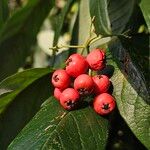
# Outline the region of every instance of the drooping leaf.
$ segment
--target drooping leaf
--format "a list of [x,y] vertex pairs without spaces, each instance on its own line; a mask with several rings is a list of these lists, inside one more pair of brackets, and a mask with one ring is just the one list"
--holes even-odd
[[148,93],[144,77],[140,71],[133,62],[129,54],[127,49],[124,48],[120,42],[120,41],[117,40],[113,42],[113,43],[110,47],[112,53],[117,62],[120,67],[120,70],[117,66],[115,62],[111,61],[110,64],[114,66],[115,70],[115,72],[113,76],[112,77],[112,82],[114,86],[114,90],[113,92],[115,96],[118,108],[121,115],[128,125],[137,138],[149,149],[150,147],[149,140],[150,131],[149,133],[150,121],[149,119],[150,117],[149,94]]
[[125,28],[129,21],[129,20],[133,13],[134,9],[136,6],[136,1],[134,0],[129,1],[127,0],[121,0],[123,1],[115,0],[90,0],[90,10],[91,16],[95,16],[95,25],[96,33],[99,34],[106,36],[112,34],[119,34],[123,32]]
[[2,150],[5,149],[12,140],[19,132],[29,121],[35,114],[39,109],[43,101],[49,97],[53,92],[53,88],[50,85],[50,74],[51,70],[49,69],[32,69],[25,71],[12,76],[4,80],[0,85],[0,90],[6,91],[2,93],[0,97],[0,101],[1,111],[2,111],[0,117],[0,146]]
[[0,113],[4,110],[9,103],[14,100],[16,96],[20,93],[26,88],[41,77],[49,73],[51,71],[48,69],[40,69],[36,68],[38,69],[32,69],[24,71],[25,72],[18,73],[7,78],[0,83]]
[[108,0],[108,9],[109,15],[111,26],[112,34],[119,34],[123,32],[125,29],[125,31],[129,29],[127,28],[126,30],[126,27],[133,14],[136,9],[135,9],[137,6],[137,1],[135,0],[129,0],[131,1],[125,0],[120,0],[122,1],[116,0]]
[[1,62],[0,69],[1,70],[0,75],[0,80],[1,80],[17,71],[19,67],[23,66],[24,63],[27,56],[29,55],[31,46],[35,43],[36,39],[36,36],[44,20],[53,6],[54,5],[54,1],[48,0],[44,1],[40,0],[32,0],[28,1],[28,2],[26,6],[25,6],[14,14],[5,24],[2,29],[0,33],[0,58]]
[[8,0],[1,0],[0,3],[0,29],[1,31],[2,27],[9,16],[8,2]]
[[105,146],[107,137],[108,129],[108,125],[107,120],[99,116],[95,113],[91,107],[88,107],[82,108],[78,110],[68,112],[62,109],[57,100],[53,98],[50,98],[48,103],[44,105],[40,111],[38,113],[31,121],[22,131],[10,145],[8,148],[9,150],[13,149],[17,150],[22,149],[22,150],[29,149],[69,149],[67,150],[72,149],[76,150],[83,149],[93,149],[97,150],[101,149],[105,149]]
[[140,5],[140,7],[142,11],[146,22],[148,27],[149,33],[150,31],[150,6],[149,8],[150,4],[150,1],[148,0],[141,0]]

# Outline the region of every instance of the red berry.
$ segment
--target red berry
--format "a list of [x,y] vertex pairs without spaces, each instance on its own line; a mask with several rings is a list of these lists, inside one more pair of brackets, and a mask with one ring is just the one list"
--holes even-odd
[[54,91],[54,97],[58,100],[60,100],[60,96],[62,92],[59,88],[55,88]]
[[110,81],[108,77],[105,75],[95,75],[97,76],[93,76],[92,78],[95,84],[94,93],[97,94],[104,93],[108,91],[110,85]]
[[105,62],[106,64],[105,59],[105,52],[103,50],[99,49],[95,49],[88,54],[86,59],[89,65],[92,70],[101,70],[106,66]]
[[70,76],[75,77],[79,76],[81,74],[87,73],[86,72],[88,68],[88,64],[85,58],[79,54],[74,54],[72,55],[67,59],[66,64],[66,71]]
[[71,110],[75,109],[79,102],[79,94],[75,89],[71,88],[68,88],[66,89],[61,93],[60,98],[60,103],[63,107],[63,108],[67,110]]
[[93,91],[94,85],[94,81],[93,83],[92,77],[86,74],[81,74],[83,75],[79,75],[74,81],[74,88],[78,91],[80,95],[85,95],[89,94]]
[[102,115],[106,115],[113,111],[115,107],[116,103],[115,104],[115,100],[110,94],[106,93],[103,93],[101,94],[96,97],[95,98],[93,104],[94,109],[98,114]]
[[67,88],[70,84],[71,80],[70,82],[70,77],[65,70],[61,69],[60,69],[58,70],[57,70],[53,73],[52,78],[52,83],[54,86],[55,87],[60,88],[58,89],[63,89]]

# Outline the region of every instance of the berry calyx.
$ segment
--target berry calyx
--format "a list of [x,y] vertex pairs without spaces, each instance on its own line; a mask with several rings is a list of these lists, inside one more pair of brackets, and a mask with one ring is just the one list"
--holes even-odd
[[66,64],[66,71],[70,76],[75,77],[79,76],[81,74],[87,73],[86,72],[88,68],[88,64],[86,60],[82,55],[78,54],[73,54],[67,59]]
[[94,102],[93,100],[93,105],[94,109],[96,112],[97,113],[101,115],[106,115],[113,111],[115,107],[116,103],[115,104],[115,100],[110,94],[106,93],[103,93],[95,97]]
[[81,74],[83,75],[79,75],[74,81],[74,88],[78,91],[80,95],[86,95],[90,94],[93,90],[94,86],[94,81],[93,83],[92,77],[86,74]]
[[55,88],[54,91],[54,97],[58,100],[60,100],[60,96],[62,92],[63,91],[58,88]]
[[72,110],[76,108],[79,102],[79,94],[75,89],[71,88],[68,88],[66,89],[61,93],[60,98],[60,103],[63,107],[64,109],[68,110]]
[[95,84],[94,93],[97,94],[103,93],[107,92],[110,86],[110,82],[109,78],[105,75],[95,75],[97,76],[93,76],[92,78]]
[[57,70],[53,73],[52,78],[52,83],[54,86],[55,87],[56,87],[62,90],[68,87],[69,86],[71,81],[70,82],[70,77],[65,70],[61,69]]
[[106,66],[105,62],[106,64],[105,53],[103,50],[99,49],[95,49],[93,50],[87,55],[86,59],[91,69],[97,71],[97,70],[101,70]]

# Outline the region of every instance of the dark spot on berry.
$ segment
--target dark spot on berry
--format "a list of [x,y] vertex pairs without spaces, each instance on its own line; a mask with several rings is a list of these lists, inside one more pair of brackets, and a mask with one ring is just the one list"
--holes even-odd
[[110,104],[103,104],[102,110],[103,109],[108,110],[110,108],[109,105]]
[[58,75],[55,75],[53,78],[54,81],[57,82],[59,80]]
[[72,101],[73,100],[68,100],[66,103],[67,107],[74,108],[75,107],[77,103]]
[[101,79],[103,77],[100,75],[98,75],[98,78]]
[[85,88],[81,88],[76,91],[78,91],[80,95],[85,95],[89,94],[89,91]]
[[71,61],[72,63],[72,59],[70,57],[66,62],[66,66],[68,66]]

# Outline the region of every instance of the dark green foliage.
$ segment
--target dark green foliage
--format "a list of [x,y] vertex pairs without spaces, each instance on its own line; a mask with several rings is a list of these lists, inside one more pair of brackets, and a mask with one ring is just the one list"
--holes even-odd
[[[0,149],[11,149],[18,150],[51,149],[76,150],[83,149],[90,150],[109,149],[132,150],[137,149],[141,150],[150,149],[150,129],[150,119],[149,83],[149,67],[148,69],[149,53],[150,10],[149,12],[150,1],[146,0],[139,1],[133,0],[84,0],[80,1],[68,0],[63,8],[58,8],[59,3],[53,0],[28,0],[27,4],[19,8],[14,14],[9,14],[8,0],[0,0],[0,81]],[[68,55],[76,51],[81,53],[81,49],[64,51],[55,56],[50,55],[49,60],[51,68],[31,69],[22,72],[18,72],[19,68],[24,66],[27,56],[31,56],[31,50],[32,46],[36,44],[36,38],[41,26],[51,10],[55,11],[56,7],[59,10],[57,16],[51,16],[49,21],[55,20],[52,28],[55,32],[53,44],[56,45],[60,36],[67,30],[64,25],[66,20],[68,25],[72,26],[73,30],[71,34],[72,38],[71,43],[80,45],[85,43],[89,37],[90,31],[91,17],[95,16],[94,27],[95,25],[95,33],[104,37],[109,37],[109,44],[106,38],[101,39],[98,41],[89,45],[89,50],[96,47],[107,48],[107,67],[101,72],[110,76],[112,82],[112,86],[110,90],[116,99],[117,107],[115,111],[107,117],[103,117],[99,116],[93,111],[91,103],[87,103],[87,97],[79,109],[72,111],[66,111],[60,106],[58,101],[53,98],[53,88],[50,81],[51,75],[55,67],[61,68],[64,64],[64,62]],[[77,16],[71,25],[67,18],[71,13],[75,13]],[[87,53],[85,48],[83,55]],[[35,51],[32,51],[33,56]]]

